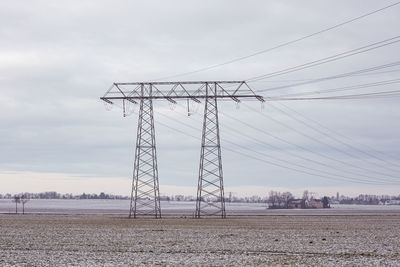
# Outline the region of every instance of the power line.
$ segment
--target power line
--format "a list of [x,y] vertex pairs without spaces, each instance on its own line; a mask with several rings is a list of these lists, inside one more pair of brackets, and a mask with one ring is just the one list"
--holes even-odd
[[[225,140],[224,142],[230,143],[231,144],[253,152],[270,158],[274,158],[275,160],[291,164],[303,168],[307,170],[315,171],[327,174],[328,175],[339,177],[341,179],[345,178],[350,180],[352,179],[357,181],[370,182],[377,183],[377,180],[381,180],[379,182],[393,183],[395,181],[390,181],[383,179],[378,179],[378,178],[360,174],[349,171],[347,171],[347,173],[351,173],[360,176],[365,177],[371,179],[371,177],[374,181],[351,177],[347,176],[343,176],[324,171],[318,170],[313,168],[307,167],[303,165],[287,161],[288,160],[283,160],[273,156],[245,147],[230,141]],[[159,112],[156,112],[163,116],[180,124],[195,130],[198,131],[198,129],[179,120],[177,120]],[[320,164],[329,167],[335,170],[338,170],[334,167],[330,166],[326,164]],[[236,131],[235,133],[239,133],[243,135],[242,133]],[[268,162],[274,165],[271,161]],[[169,126],[165,127],[171,128],[173,128]],[[262,141],[257,140],[261,143]],[[314,160],[310,160],[308,161],[312,161]],[[223,126],[226,127],[226,125]]]
[[246,81],[251,82],[261,80],[294,72],[327,63],[363,53],[380,48],[393,44],[400,42],[400,36],[396,36],[382,41],[377,42],[361,47],[344,52],[330,56],[299,65],[281,70],[261,75],[246,79]]
[[[252,138],[249,136],[241,132],[237,131],[230,127],[224,124],[221,124],[224,128],[231,129],[232,133],[239,134],[246,137],[250,138],[254,141],[255,141],[264,145],[267,145],[276,149],[277,147],[260,140]],[[333,168],[331,169],[338,170],[335,167],[325,164],[319,162],[302,156],[293,154],[294,153],[288,153],[293,155],[294,155],[294,156],[310,162],[316,163],[323,166]],[[158,112],[156,112],[160,115],[176,122],[187,127],[195,130],[198,131],[198,129],[188,124],[170,117],[162,113]],[[264,155],[279,161],[282,161],[291,164],[295,165],[297,164],[284,160],[280,159],[271,155],[267,155],[264,153],[261,154],[265,154]],[[225,140],[224,142],[227,142],[234,145],[241,146],[229,141]],[[305,168],[309,168],[302,165],[297,165]],[[261,152],[255,151],[255,153],[259,153]],[[332,174],[332,175],[337,176],[336,174]],[[310,170],[316,170],[314,169],[310,168],[312,169]]]
[[390,79],[392,80],[377,81],[377,82],[362,84],[355,85],[342,87],[338,87],[329,89],[313,91],[295,93],[280,95],[269,97],[268,100],[272,100],[276,98],[291,97],[304,96],[318,94],[323,94],[342,91],[361,89],[366,88],[393,84],[400,83],[400,79]]
[[[275,136],[269,133],[257,128],[242,121],[229,116],[228,117],[237,121],[244,125],[245,125],[253,129],[271,137],[275,139],[293,146],[298,148],[300,149],[327,159],[338,162],[345,165],[349,165],[350,164],[345,164],[341,161],[331,157],[315,151],[313,151],[303,146],[295,144],[280,137]],[[345,170],[346,173],[350,173],[354,175],[365,177],[371,179],[376,179],[376,177],[373,177],[368,175],[357,173],[353,171],[349,170]],[[325,167],[332,168],[330,165],[312,160],[308,160],[308,161],[312,161],[320,165],[327,166]],[[227,116],[227,114],[224,115]]]
[[377,92],[360,94],[342,95],[335,96],[319,97],[303,97],[284,98],[286,97],[278,98],[274,98],[274,101],[293,101],[308,100],[306,101],[313,100],[348,100],[361,99],[382,98],[387,98],[400,97],[400,90],[392,90],[394,91],[389,91]]
[[353,22],[364,18],[377,13],[385,10],[400,4],[400,1],[378,9],[377,9],[356,17],[334,25],[318,31],[304,36],[275,46],[244,56],[220,63],[197,69],[192,71],[182,73],[163,77],[156,79],[157,80],[162,80],[167,79],[184,76],[212,69],[226,65],[252,57],[265,53],[296,43],[306,39],[326,32],[340,27]]
[[258,90],[258,92],[262,92],[278,90],[282,89],[295,87],[299,86],[304,85],[315,83],[342,78],[344,78],[355,75],[355,74],[359,74],[371,72],[377,70],[388,68],[400,65],[400,61],[397,61],[393,62],[368,68],[358,70],[335,75],[331,76],[327,76],[315,79],[308,81],[290,84],[288,85],[279,86],[265,89]]
[[[316,164],[326,167],[330,168],[336,171],[338,170],[336,167],[308,158],[288,152],[284,152],[294,156],[313,163]],[[247,135],[244,134],[235,130],[233,130],[233,133],[242,135],[252,139],[252,140],[262,144],[267,145],[276,149],[277,147],[267,143],[258,139],[252,138]],[[165,117],[187,127],[195,130],[198,131],[198,129],[179,120],[174,119],[164,114],[157,112],[158,113],[164,117]],[[266,155],[264,152],[264,155],[279,161],[283,161],[288,163],[291,164],[296,165],[296,164],[285,160],[279,159],[276,157],[270,155]],[[345,172],[364,177],[371,178],[371,177],[371,176],[367,176],[350,171],[343,171]],[[315,171],[315,169],[303,166],[304,165],[297,165],[303,168],[304,168]],[[241,146],[226,140],[224,141],[227,142],[237,146]],[[225,128],[232,129],[228,126],[224,124],[222,124]],[[336,174],[332,174],[330,175],[339,176]],[[255,151],[255,153],[259,153],[261,152]],[[347,176],[343,176],[341,177],[345,177]],[[372,177],[374,179],[376,177]]]
[[[326,178],[332,180],[332,178],[328,176],[324,175],[317,174],[308,172],[308,171],[299,170],[294,168],[271,162],[264,159],[258,158],[251,155],[246,154],[226,147],[223,148],[226,150],[228,150],[241,155],[272,165],[298,172],[314,176],[321,178]],[[380,185],[388,185],[385,183],[379,183],[362,181],[350,180],[346,180],[354,183],[361,184]],[[345,180],[343,179],[342,179],[340,180]]]
[[[312,153],[320,156],[337,162],[350,167],[361,170],[366,171],[369,173],[373,172],[378,174],[381,175],[391,177],[398,179],[398,177],[395,177],[391,175],[379,172],[358,166],[342,160],[317,152],[311,150],[306,148],[303,146],[297,145],[290,142],[279,137],[273,136],[275,139],[279,139],[281,141],[285,142]],[[301,135],[313,141],[321,144],[326,145],[325,143],[318,140],[308,135],[303,133],[298,130],[283,123],[265,114],[261,113],[258,113],[263,116],[264,116],[277,123]],[[231,116],[225,113],[220,112],[220,113],[247,126],[267,134],[265,131],[261,130],[256,127]],[[371,176],[365,175],[364,176],[366,177],[370,177],[371,179]],[[267,135],[271,136],[270,134]]]
[[[336,171],[338,171],[347,172],[343,170],[331,165],[304,156],[293,153],[290,151],[285,151],[285,154],[287,154],[305,161],[335,170]],[[233,133],[243,136],[244,136],[262,145],[267,146],[273,149],[277,150],[281,150],[281,148],[266,142],[263,140],[257,139],[241,132],[237,131],[225,124],[222,124],[224,128],[226,128],[231,129]],[[267,135],[271,136],[270,134]]]
[[[384,173],[373,171],[376,173],[386,176],[390,176],[396,179],[398,178]],[[308,151],[312,153],[319,154],[317,155],[322,156],[322,154],[311,151],[308,149],[305,150]],[[357,167],[360,169],[364,170],[371,171],[371,170],[363,168]],[[293,145],[293,144],[288,142],[288,141],[280,139],[281,141],[285,141],[285,142]],[[178,121],[179,123],[187,126],[186,124],[180,121]],[[374,178],[375,180],[375,177],[367,176],[363,175],[366,177],[370,178]],[[354,156],[346,152],[347,156],[348,155],[352,157]],[[343,164],[343,161],[339,161],[335,159],[335,161],[337,161]],[[354,165],[344,164],[352,167],[354,167]],[[187,127],[191,127],[193,129],[197,130],[197,129],[191,126],[189,126]],[[353,173],[357,175],[361,175],[360,174],[352,172]],[[329,156],[328,158],[332,160],[331,156],[330,158]],[[161,114],[164,116],[167,116],[163,114]],[[225,115],[229,117],[226,113]],[[308,136],[306,136],[310,138],[312,137]],[[328,156],[324,156],[325,158]],[[325,166],[327,166],[327,165],[325,163]],[[326,146],[326,143],[322,143],[325,144]],[[299,147],[298,145],[295,146]],[[300,147],[303,148],[304,150],[304,147]],[[328,166],[329,168],[330,167],[332,166]],[[275,135],[274,137],[276,138]],[[314,138],[313,140],[315,140]]]
[[[389,161],[383,158],[373,154],[367,151],[365,151],[351,144],[352,143],[356,142],[356,140],[355,140],[337,132],[329,128],[317,121],[305,116],[305,115],[284,104],[277,102],[282,106],[306,120],[311,122],[315,124],[320,128],[318,129],[325,129],[326,131],[331,133],[344,139],[346,139],[350,141],[351,142],[346,142],[341,140],[337,137],[330,137],[338,140],[338,142],[342,143],[365,155],[369,156],[378,160],[389,164],[398,167],[400,167],[400,165]],[[372,148],[364,144],[361,144],[366,147],[367,147],[374,152],[382,155],[383,153]]]
[[[299,112],[292,109],[291,110],[293,111],[318,125],[320,127],[332,132],[337,135],[354,143],[354,142],[358,142],[359,143],[356,139],[353,139],[340,133],[329,128],[328,128],[317,121],[305,116],[304,115],[299,113]],[[366,147],[372,151],[376,153],[380,154],[383,156],[391,156],[387,153],[384,153],[371,147],[366,144],[361,144]],[[391,158],[397,161],[400,159],[392,157]],[[400,165],[395,164],[396,166],[400,166]],[[282,105],[284,105],[281,102],[280,104]],[[283,106],[285,106],[288,108],[286,105]]]
[[[342,153],[348,156],[353,157],[353,155],[352,155],[346,151],[339,149],[338,148],[320,140],[313,137],[297,129],[286,124],[281,121],[275,119],[263,113],[257,113],[285,127],[286,128],[291,130],[315,142],[329,147],[334,150],[340,153]],[[398,177],[388,174],[358,166],[341,160],[335,159],[335,161],[341,162],[341,163],[351,167],[369,172],[373,172],[380,175],[387,176],[397,179],[398,179]],[[251,107],[244,105],[246,106],[251,110],[256,111]]]
[[[292,82],[298,82],[309,81],[317,79],[318,78],[305,78],[301,79],[293,79],[287,80],[289,79],[281,80],[261,80],[255,81],[252,83],[273,83]],[[400,71],[400,69],[396,69],[392,70],[384,71],[377,72],[367,73],[351,75],[353,77],[365,76],[369,76],[383,74],[391,73]],[[258,92],[258,90],[253,90],[256,92]]]
[[[347,147],[370,157],[376,158],[375,156],[369,153],[367,153],[345,142],[344,142],[337,138],[313,126],[307,122],[296,117],[281,109],[277,107],[272,104],[270,104],[271,107],[280,112],[284,114],[290,118],[300,123],[310,129],[332,140],[333,140],[338,143]],[[382,165],[375,163],[377,162],[369,162],[360,158],[357,159],[359,160],[366,163],[371,163],[381,168],[388,169],[393,170],[391,171],[397,172],[397,170],[394,170],[386,166],[380,166]],[[349,156],[353,156],[355,158],[353,154],[351,154],[344,150],[333,147],[335,150],[340,151],[345,154]],[[378,158],[378,160],[388,163],[384,160]],[[327,145],[331,147],[328,143]]]
[[[340,180],[347,181],[355,183],[367,184],[378,185],[386,185],[390,184],[397,185],[397,183],[389,182],[384,183],[375,181],[365,180],[354,178],[346,179],[346,176],[340,176],[333,174],[337,178],[332,178],[329,173],[319,170],[316,171],[321,172],[327,173],[329,175],[310,173],[312,172],[297,169],[289,166],[284,166],[284,165],[267,160],[258,158],[233,149],[227,147],[223,147],[224,149],[232,152],[238,154],[245,156],[249,158],[255,159],[271,165],[290,170],[297,172],[303,173],[309,175],[316,176],[320,178],[324,178],[332,180]],[[196,139],[198,140],[199,138],[161,122],[157,122],[165,127]],[[271,156],[260,152],[244,147],[233,142],[227,142],[236,146],[241,147],[247,150],[266,156]],[[297,165],[304,168],[315,171],[315,169],[309,168],[301,165]],[[161,113],[159,113],[170,119],[171,118]],[[181,123],[180,121],[174,120],[176,121]],[[190,128],[194,128],[191,125]],[[289,163],[293,165],[297,164]]]
[[[341,169],[337,169],[337,167],[329,165],[328,164],[305,157],[304,156],[295,154],[289,151],[285,151],[285,154],[288,154],[297,158],[299,158],[308,162],[310,162],[314,164],[316,164],[332,169],[336,171],[339,171],[348,172]],[[278,150],[281,148],[278,148],[278,147],[265,142],[265,141],[251,137],[250,136],[238,131],[234,131],[236,130],[232,128],[225,124],[222,124],[223,126],[224,127],[232,130],[232,133],[234,133],[237,135],[245,136],[246,137],[262,145],[265,145],[271,148]],[[357,173],[353,173],[353,174],[358,175]]]
[[[276,157],[262,152],[242,146],[233,142],[232,142],[225,140],[225,142],[227,142],[233,145],[238,146],[246,150],[248,150],[254,153],[259,154],[278,161],[282,162],[287,163],[290,165],[294,165],[301,168],[312,171],[316,171],[324,174],[341,178],[346,178],[352,180],[362,181],[366,181],[370,182],[370,180],[360,179],[358,178],[341,175],[340,175],[322,170],[309,167],[297,163],[282,159]],[[395,181],[391,181],[382,179],[374,179],[377,180],[381,180],[382,182],[386,182],[391,183]],[[239,134],[243,136],[247,136],[248,138],[252,138],[248,136],[237,131],[234,131],[234,133]],[[324,164],[324,165],[329,167],[337,171],[337,168]],[[261,144],[260,140],[256,139],[253,138],[253,140]],[[227,127],[227,124],[222,126]],[[307,158],[304,158],[309,161],[311,161]],[[375,182],[377,181],[372,181]]]

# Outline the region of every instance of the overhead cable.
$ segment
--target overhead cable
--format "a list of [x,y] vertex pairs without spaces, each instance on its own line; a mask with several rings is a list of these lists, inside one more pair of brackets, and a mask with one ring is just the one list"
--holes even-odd
[[256,91],[259,92],[267,92],[271,91],[284,89],[289,88],[315,83],[331,80],[337,79],[344,78],[357,74],[372,72],[372,71],[379,70],[396,66],[400,65],[400,61],[397,61],[389,63],[380,65],[354,71],[339,74],[330,76],[327,76],[307,81],[296,83],[285,85],[269,88],[258,90]]
[[400,1],[391,4],[364,14],[331,26],[315,32],[293,40],[286,42],[280,44],[266,49],[261,50],[257,52],[244,56],[233,59],[220,63],[208,66],[190,71],[172,75],[159,78],[155,80],[163,80],[178,77],[184,76],[197,73],[216,68],[233,63],[239,61],[275,50],[304,40],[315,36],[332,30],[359,20],[372,15],[388,9],[400,4]]
[[[275,162],[253,156],[233,149],[228,147],[223,146],[223,149],[244,156],[275,166],[282,168],[309,175],[336,181],[339,180],[351,182],[359,184],[382,185],[397,185],[400,183],[392,182],[382,182],[366,180],[358,179],[356,178],[346,179],[346,177],[336,177],[334,178],[328,175],[301,170],[288,166],[283,165]],[[165,123],[159,122],[158,123],[170,129],[199,140],[199,138],[180,130],[173,127]],[[233,144],[240,147],[241,146],[234,143],[230,142]],[[253,150],[249,150],[253,152]]]
[[382,41],[377,42],[361,47],[344,52],[330,56],[299,65],[281,70],[261,75],[246,79],[247,82],[252,82],[261,80],[294,72],[308,68],[335,61],[352,56],[367,52],[393,44],[400,42],[400,36],[396,36]]

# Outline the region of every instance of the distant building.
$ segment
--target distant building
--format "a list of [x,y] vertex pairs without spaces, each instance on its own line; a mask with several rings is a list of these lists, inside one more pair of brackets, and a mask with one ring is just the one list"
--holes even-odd
[[302,199],[293,199],[288,202],[288,208],[295,208],[302,209],[307,208],[307,205],[306,200]]
[[400,205],[400,200],[386,200],[384,203],[384,205]]
[[311,199],[309,202],[309,207],[312,208],[322,208],[324,207],[323,204],[322,200],[316,199]]
[[[309,200],[303,199],[291,199],[286,202],[282,201],[279,201],[275,203],[269,203],[269,209],[304,209],[327,208],[331,207],[329,205],[328,198],[324,197],[324,199],[313,199]],[[324,201],[326,202],[326,206],[324,208]]]

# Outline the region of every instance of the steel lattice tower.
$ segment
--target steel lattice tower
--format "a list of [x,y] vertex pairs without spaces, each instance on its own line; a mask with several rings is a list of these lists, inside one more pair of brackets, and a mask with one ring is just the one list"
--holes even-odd
[[239,103],[241,99],[255,99],[264,103],[262,96],[256,95],[244,81],[200,81],[198,82],[148,82],[114,83],[101,99],[108,105],[112,105],[116,101],[122,101],[123,116],[127,115],[128,106],[140,102],[134,166],[133,179],[129,217],[146,216],[153,216],[161,219],[161,213],[156,148],[153,111],[153,100],[166,100],[176,105],[176,100],[187,100],[189,106],[189,100],[200,103],[203,99],[205,103],[202,138],[195,217],[217,215],[226,218],[223,178],[221,148],[219,130],[218,111],[217,100],[232,100]]
[[[131,199],[129,217],[133,216],[135,218],[139,215],[144,215],[155,216],[155,218],[161,218],[161,214],[159,188],[155,134],[154,126],[153,107],[152,99],[142,99],[140,102],[140,106],[138,123],[136,144],[134,168],[133,177]],[[150,88],[149,86],[151,96],[151,85]]]
[[216,93],[217,89],[216,84],[212,85],[206,84],[206,95],[203,124],[199,173],[197,193],[195,217],[200,218],[202,214],[206,216],[215,215],[221,215],[223,219],[226,217],[225,206],[221,152],[218,116],[218,111]]

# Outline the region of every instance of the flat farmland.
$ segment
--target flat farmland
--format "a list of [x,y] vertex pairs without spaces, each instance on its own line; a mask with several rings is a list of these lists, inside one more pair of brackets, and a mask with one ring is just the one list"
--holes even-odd
[[337,266],[341,265],[364,266],[400,265],[400,216],[391,214],[367,215],[357,215],[356,210],[353,215],[306,216],[298,215],[279,215],[230,217],[226,219],[206,218],[199,219],[170,217],[162,219],[129,219],[125,217],[97,215],[0,215],[0,265],[61,266],[81,265],[90,266],[155,265],[205,265],[209,266],[234,265],[311,265]]

